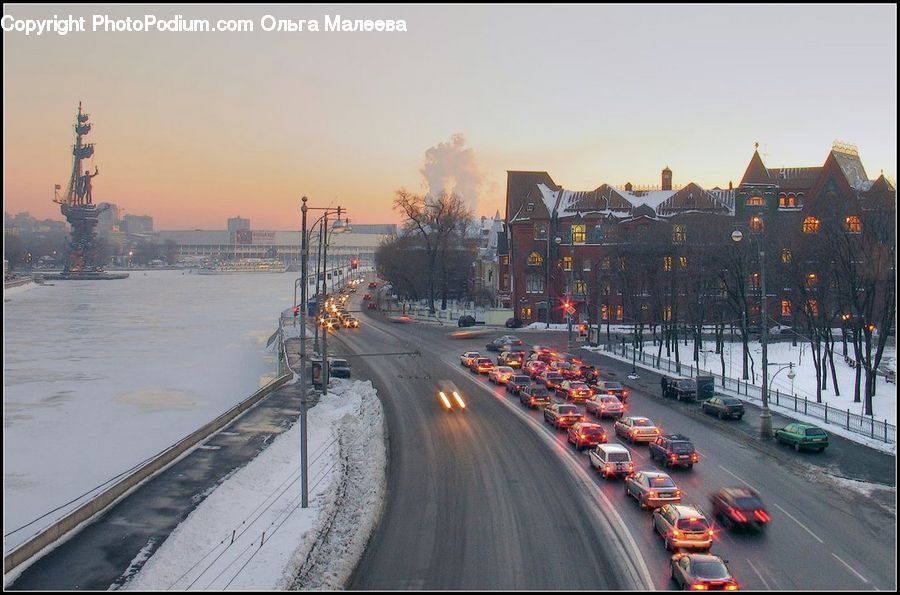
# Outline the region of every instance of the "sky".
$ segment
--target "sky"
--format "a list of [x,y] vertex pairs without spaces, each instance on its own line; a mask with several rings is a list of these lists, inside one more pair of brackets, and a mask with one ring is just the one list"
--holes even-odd
[[[253,229],[293,229],[298,227],[300,196],[309,196],[311,206],[344,206],[355,223],[399,222],[391,200],[401,186],[418,193],[459,190],[478,216],[504,210],[507,170],[544,170],[567,189],[588,190],[605,183],[658,184],[662,168],[671,167],[676,185],[693,181],[709,188],[739,181],[757,143],[768,166],[821,166],[835,139],[856,144],[870,178],[896,175],[896,5],[610,5],[596,6],[292,5],[134,6],[5,4],[3,41],[4,211],[61,220],[52,198],[54,183],[65,186],[71,169],[72,124],[80,100],[95,126],[87,140],[96,143],[94,200],[116,203],[127,214],[153,216],[155,229],[224,229],[227,217],[249,217]],[[92,15],[140,18],[148,14],[164,19],[252,19],[253,32],[93,32]],[[23,19],[50,19],[86,16],[86,31],[26,35],[7,26]],[[407,31],[324,31],[325,19],[339,14],[343,19],[403,19]],[[262,31],[263,16],[318,21],[321,31]]]

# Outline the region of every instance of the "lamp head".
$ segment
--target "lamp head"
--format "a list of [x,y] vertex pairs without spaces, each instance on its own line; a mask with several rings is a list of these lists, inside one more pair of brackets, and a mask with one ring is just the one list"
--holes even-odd
[[731,239],[735,242],[740,242],[742,239],[743,235],[741,231],[739,230],[734,230],[731,235]]

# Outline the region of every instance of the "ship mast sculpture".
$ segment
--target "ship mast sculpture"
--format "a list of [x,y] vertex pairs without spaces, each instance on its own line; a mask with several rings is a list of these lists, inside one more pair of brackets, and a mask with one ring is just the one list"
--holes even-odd
[[[77,118],[74,127],[76,139],[73,149],[73,166],[65,194],[61,197],[55,192],[54,202],[60,204],[62,213],[72,227],[71,238],[68,246],[63,273],[57,278],[70,279],[101,279],[124,278],[127,274],[112,275],[104,273],[95,231],[101,213],[110,208],[108,204],[96,205],[93,200],[92,187],[92,179],[99,174],[99,169],[95,165],[93,174],[87,168],[82,175],[82,161],[91,158],[94,153],[94,144],[84,143],[83,139],[90,131],[89,115],[82,112],[82,106],[79,101]],[[57,184],[56,191],[61,188]]]

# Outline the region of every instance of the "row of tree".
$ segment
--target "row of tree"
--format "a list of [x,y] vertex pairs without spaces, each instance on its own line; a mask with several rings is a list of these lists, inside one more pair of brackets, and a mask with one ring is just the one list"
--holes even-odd
[[[9,263],[10,270],[26,270],[32,268],[47,257],[57,266],[63,265],[68,248],[70,236],[64,233],[16,234],[5,233],[4,238],[4,257]],[[173,266],[178,259],[178,246],[171,238],[163,243],[141,240],[122,247],[113,247],[104,236],[99,235],[95,241],[101,262],[108,262],[117,257],[129,261],[134,265],[145,265],[154,260],[161,260]]]

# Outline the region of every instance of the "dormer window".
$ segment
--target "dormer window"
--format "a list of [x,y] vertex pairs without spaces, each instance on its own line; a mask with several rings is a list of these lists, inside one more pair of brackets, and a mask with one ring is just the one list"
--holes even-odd
[[535,251],[530,254],[527,261],[529,266],[541,266],[543,263],[543,258],[540,253]]

